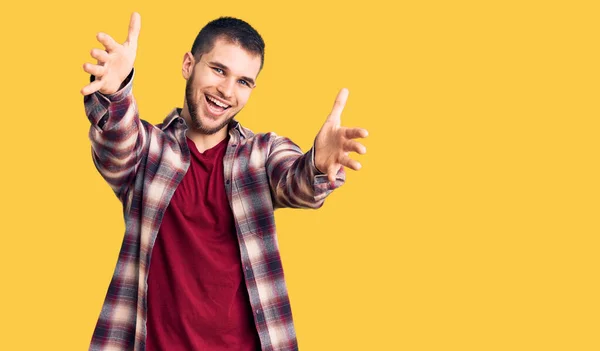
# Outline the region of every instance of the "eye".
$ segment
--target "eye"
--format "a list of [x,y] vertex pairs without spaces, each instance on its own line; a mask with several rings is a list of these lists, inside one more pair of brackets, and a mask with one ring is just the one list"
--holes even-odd
[[238,82],[243,85],[248,86],[250,86],[248,82],[245,80],[239,80]]
[[219,74],[224,74],[224,72],[221,68],[215,67],[212,68],[212,69]]

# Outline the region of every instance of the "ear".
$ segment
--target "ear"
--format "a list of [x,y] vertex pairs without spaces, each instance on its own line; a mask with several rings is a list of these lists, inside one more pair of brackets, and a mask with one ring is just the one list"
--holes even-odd
[[190,53],[192,52],[186,52],[184,55],[183,59],[182,68],[182,74],[185,80],[188,80],[191,76],[196,62],[194,56]]

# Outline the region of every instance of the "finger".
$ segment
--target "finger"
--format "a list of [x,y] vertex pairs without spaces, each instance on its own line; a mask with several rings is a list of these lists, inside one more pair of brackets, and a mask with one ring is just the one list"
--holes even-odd
[[347,128],[344,133],[345,137],[349,139],[361,138],[365,138],[368,136],[368,132],[366,129],[360,128]]
[[113,51],[118,48],[119,45],[112,37],[105,33],[98,33],[97,38],[98,41],[103,44],[107,51]]
[[366,152],[366,147],[360,143],[354,140],[347,140],[344,144],[344,151],[347,152],[355,152],[359,154],[365,154]]
[[341,89],[337,96],[332,110],[328,118],[328,121],[338,122],[339,123],[341,116],[341,114],[345,106],[349,92],[348,89],[344,88],[342,89]]
[[93,93],[101,89],[103,85],[103,82],[100,80],[95,80],[88,85],[83,88],[82,87],[81,93],[84,95],[88,95]]
[[107,52],[103,50],[94,48],[90,51],[91,56],[100,62],[104,63],[107,62],[108,58],[109,57]]
[[137,47],[137,43],[141,26],[141,17],[139,13],[135,12],[134,12],[131,17],[129,26],[127,42],[129,42],[133,47]]
[[339,170],[340,165],[338,164],[334,164],[330,166],[329,167],[327,173],[328,179],[330,183],[334,184],[336,179],[337,174]]
[[354,170],[357,171],[361,169],[362,167],[362,165],[357,161],[350,158],[349,156],[345,155],[338,161],[344,166]]
[[98,65],[94,65],[89,63],[85,63],[83,67],[84,71],[88,73],[97,77],[101,77],[104,75],[105,71],[105,67]]

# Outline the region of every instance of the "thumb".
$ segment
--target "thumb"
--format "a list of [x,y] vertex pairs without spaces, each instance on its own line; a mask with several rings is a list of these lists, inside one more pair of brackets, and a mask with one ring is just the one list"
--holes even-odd
[[349,93],[348,89],[344,88],[340,90],[337,96],[332,110],[327,119],[327,122],[333,123],[339,126],[341,123],[341,114],[345,106]]
[[133,12],[131,17],[129,27],[127,41],[132,46],[137,49],[137,45],[139,34],[141,27],[141,17],[139,13],[135,12]]

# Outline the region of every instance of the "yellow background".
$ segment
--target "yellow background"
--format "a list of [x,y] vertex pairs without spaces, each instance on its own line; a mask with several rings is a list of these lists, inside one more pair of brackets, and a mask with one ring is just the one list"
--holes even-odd
[[266,40],[266,62],[252,98],[238,119],[256,132],[272,131],[289,136],[306,151],[326,117],[340,88],[348,87],[351,93],[341,121],[346,125],[366,127],[370,132],[361,172],[348,172],[348,182],[317,211],[283,210],[276,212],[282,254],[301,350],[600,350],[599,260],[600,236],[599,107],[599,7],[595,1],[322,1],[268,2],[233,1],[101,2],[14,2],[2,5],[0,70],[2,111],[1,138],[2,232],[0,248],[0,350],[86,350],[117,258],[124,230],[120,205],[92,164],[87,136],[88,126],[79,89],[89,81],[81,66],[90,61],[97,31],[105,31],[123,42],[132,10],[143,16],[134,89],[142,117],[156,123],[183,100],[182,56],[205,23],[223,14],[241,17],[256,27]]

